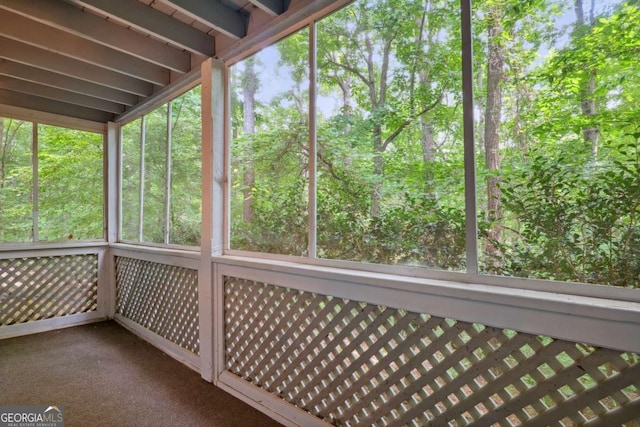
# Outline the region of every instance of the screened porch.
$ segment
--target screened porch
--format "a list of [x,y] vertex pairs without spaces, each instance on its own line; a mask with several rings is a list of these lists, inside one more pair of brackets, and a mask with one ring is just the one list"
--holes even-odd
[[[44,343],[96,342],[54,356],[92,366],[105,355],[124,354],[143,391],[145,375],[165,369],[197,376],[168,386],[159,399],[175,398],[204,425],[264,425],[266,418],[285,425],[640,426],[640,152],[639,6],[635,1],[544,0],[539,2],[446,0],[207,0],[0,0],[0,340],[0,372],[23,368],[38,359],[8,344],[17,338],[40,333]],[[147,367],[131,350],[173,358]],[[3,391],[0,405],[33,404],[14,399]],[[121,426],[137,422],[133,409],[127,407]],[[82,425],[82,416],[65,410],[70,425]],[[114,375],[119,390],[127,391],[127,378]],[[192,384],[197,398],[185,399],[185,384]],[[51,331],[63,330],[64,340],[55,341]]]

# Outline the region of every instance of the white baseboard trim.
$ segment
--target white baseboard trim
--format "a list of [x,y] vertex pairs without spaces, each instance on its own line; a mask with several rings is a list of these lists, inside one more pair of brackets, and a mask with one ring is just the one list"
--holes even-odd
[[284,425],[293,427],[297,426],[312,427],[327,427],[332,425],[262,389],[231,373],[227,372],[222,372],[215,383],[218,387]]
[[71,327],[107,320],[107,318],[104,314],[97,311],[83,313],[70,315],[18,324],[0,327],[0,339],[4,339],[50,331]]
[[114,317],[115,321],[129,331],[161,350],[168,355],[198,373],[200,373],[200,360],[199,356],[188,351],[176,344],[121,315],[116,313]]

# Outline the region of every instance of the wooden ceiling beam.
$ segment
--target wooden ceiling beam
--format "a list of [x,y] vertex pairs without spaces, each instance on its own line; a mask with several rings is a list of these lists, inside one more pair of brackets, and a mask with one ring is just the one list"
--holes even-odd
[[157,85],[164,86],[168,84],[170,77],[169,70],[120,52],[70,34],[4,10],[0,10],[0,35],[11,39],[47,50],[126,75],[140,79]]
[[174,8],[195,20],[207,25],[228,36],[235,39],[239,39],[245,36],[247,32],[247,19],[242,13],[233,9],[217,0],[157,0]]
[[49,99],[61,101],[71,104],[95,109],[117,114],[123,113],[125,109],[124,105],[64,90],[13,78],[5,77],[0,77],[0,88],[22,93],[38,96]]
[[285,12],[286,9],[285,0],[247,0],[252,4],[267,13],[272,16],[277,16]]
[[190,56],[187,52],[174,48],[110,21],[88,12],[68,3],[57,0],[0,0],[0,8],[93,42],[127,54],[143,60],[179,73],[187,73],[190,68]]
[[150,96],[153,92],[153,87],[150,83],[90,64],[60,55],[43,49],[28,45],[0,36],[0,57],[15,62],[75,78],[110,88],[144,97]]
[[0,75],[8,76],[14,78],[44,85],[80,94],[85,94],[97,98],[126,105],[134,105],[139,102],[139,98],[135,95],[76,79],[55,73],[6,60],[1,58],[0,63]]
[[90,121],[105,123],[114,119],[114,114],[102,111],[75,105],[31,95],[24,94],[4,89],[0,89],[0,104],[3,104],[38,111],[77,118]]
[[127,0],[69,0],[74,3],[130,26],[146,33],[150,34],[159,39],[177,46],[194,53],[208,57],[213,56],[215,52],[215,39],[208,35],[153,8],[137,1]]

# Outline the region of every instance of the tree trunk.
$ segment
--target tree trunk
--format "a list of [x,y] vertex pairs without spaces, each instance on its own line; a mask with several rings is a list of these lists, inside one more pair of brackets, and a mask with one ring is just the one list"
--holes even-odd
[[352,110],[351,101],[352,97],[351,90],[351,75],[346,74],[343,79],[337,78],[338,85],[340,86],[342,93],[342,112],[345,119],[345,126],[343,132],[344,135],[347,135],[351,131],[350,121]]
[[255,57],[251,57],[245,61],[245,69],[243,79],[244,92],[243,97],[243,131],[248,140],[245,152],[246,161],[244,166],[243,185],[243,220],[246,222],[251,222],[253,217],[253,191],[255,184],[255,177],[253,155],[253,136],[255,133],[255,96],[258,86],[258,78],[255,69]]
[[373,218],[379,217],[381,212],[381,191],[384,168],[384,162],[383,155],[384,149],[382,139],[382,130],[381,125],[377,124],[374,127],[374,150],[375,154],[373,159],[374,165],[373,175],[374,181],[372,186],[371,197],[370,216]]
[[486,96],[483,97],[479,88],[483,87],[485,80],[484,78],[485,70],[478,66],[475,78],[476,82],[474,92],[474,105],[478,112],[477,115],[478,118],[474,127],[474,138],[476,145],[475,150],[479,153],[484,152],[484,135],[486,103]]
[[435,178],[433,170],[435,159],[435,147],[433,123],[425,117],[421,115],[420,119],[421,137],[421,142],[424,168],[425,178],[425,187],[428,197],[435,199],[435,190],[434,180]]
[[503,29],[500,21],[501,11],[498,6],[492,6],[488,19],[488,47],[487,70],[487,95],[485,117],[485,130],[484,137],[486,166],[489,173],[487,184],[487,213],[490,226],[488,235],[489,239],[485,246],[485,250],[488,255],[499,256],[499,251],[492,242],[500,240],[500,228],[496,223],[501,216],[501,192],[499,187],[500,179],[499,174],[500,168],[499,135],[502,106],[502,86],[504,78],[504,46],[500,39]]
[[[365,38],[365,43],[367,54],[367,65],[369,80],[368,86],[369,90],[369,96],[372,110],[376,110],[385,105],[386,101],[387,81],[389,68],[391,40],[386,40],[381,60],[381,64],[379,82],[379,87],[376,86],[375,69],[375,62],[372,42],[367,34]],[[381,213],[382,185],[384,178],[384,161],[383,154],[386,148],[382,136],[382,124],[376,123],[373,128],[373,136],[374,162],[373,177],[374,181],[372,186],[371,195],[370,215],[373,219],[379,217]]]
[[[588,82],[584,83],[581,89],[581,100],[582,114],[586,117],[592,117],[597,113],[596,104],[594,96],[595,86],[595,71],[591,71]],[[591,151],[594,158],[598,156],[598,139],[599,131],[597,126],[591,126],[583,130],[583,137],[586,143],[591,147]]]
[[[591,67],[587,64],[584,64],[589,76],[581,83],[580,92],[580,99],[582,114],[588,118],[596,115],[597,109],[594,95],[596,70]],[[591,5],[590,18],[588,24],[585,19],[583,0],[575,0],[574,4],[574,8],[576,16],[576,22],[574,30],[574,34],[580,37],[587,34],[587,27],[589,27],[588,32],[590,32],[594,24],[594,0],[591,1]],[[584,141],[591,147],[591,151],[594,158],[598,156],[598,141],[599,129],[595,126],[590,126],[582,131]]]
[[[430,169],[429,165],[435,161],[435,145],[433,124],[432,121],[421,115],[420,121],[421,133],[421,143],[422,147],[423,161],[427,168]],[[427,170],[427,177],[431,177],[431,174]]]
[[[348,135],[351,130],[351,125],[352,107],[351,103],[352,97],[351,87],[352,83],[350,74],[345,74],[343,79],[336,76],[336,80],[341,89],[343,97],[342,102],[342,113],[344,117],[345,123],[343,131],[343,135]],[[351,157],[349,154],[345,154],[342,159],[343,165],[347,168],[351,167],[353,162]]]
[[[435,160],[435,145],[433,123],[425,115],[421,115],[420,118],[421,142],[425,175],[425,186],[428,196],[435,198],[433,164]],[[421,87],[428,87],[431,83],[429,80],[425,71],[421,70],[418,74]],[[432,43],[432,38],[430,35],[428,42]]]

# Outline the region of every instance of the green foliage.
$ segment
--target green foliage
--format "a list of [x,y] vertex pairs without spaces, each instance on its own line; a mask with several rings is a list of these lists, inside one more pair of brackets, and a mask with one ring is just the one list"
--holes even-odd
[[378,217],[370,218],[366,213],[348,212],[333,212],[339,207],[331,205],[331,200],[319,199],[319,204],[328,208],[319,212],[319,216],[332,214],[336,217],[329,227],[322,229],[323,241],[319,242],[321,249],[320,257],[389,264],[399,264],[461,270],[465,265],[465,243],[464,236],[465,218],[463,209],[447,208],[438,207],[434,200],[423,195],[418,198],[413,198],[407,194],[403,199],[403,203],[385,210]]
[[122,214],[121,239],[128,241],[134,241],[138,240],[140,231],[139,221],[140,209],[140,195],[141,171],[140,167],[141,153],[141,133],[142,119],[137,119],[121,127],[121,149],[122,153],[121,168],[122,187],[121,194]]
[[[51,126],[38,125],[37,164],[37,189],[34,189],[33,180],[34,175],[32,146],[33,124],[9,119],[0,119],[0,242],[53,241],[103,239],[103,135]],[[37,201],[37,214],[33,211]],[[37,225],[37,236],[33,227]]]
[[54,241],[77,239],[83,240],[104,238],[103,215],[104,188],[103,183],[103,135],[50,126],[38,125],[38,220],[39,240]]
[[33,195],[32,191],[33,181],[33,173],[31,163],[32,123],[4,118],[0,118],[0,242],[25,242],[33,240]]
[[188,246],[200,246],[201,218],[201,125],[201,87],[198,86],[172,101],[172,152],[170,216],[169,231],[170,243]]
[[[640,198],[637,154],[639,117],[640,81],[637,72],[639,12],[636,4],[612,1],[597,9],[592,24],[581,27],[572,21],[575,3],[565,0],[489,0],[474,2],[474,47],[476,122],[479,239],[498,250],[480,253],[481,270],[488,273],[634,287],[639,287],[640,232],[636,212]],[[397,0],[363,0],[322,19],[317,26],[318,77],[316,184],[318,257],[461,270],[465,267],[464,169],[462,143],[459,4],[448,0],[401,1]],[[301,255],[307,254],[309,170],[308,131],[305,106],[309,51],[305,32],[283,40],[257,60],[256,64],[278,63],[274,74],[259,83],[263,90],[278,81],[278,96],[256,96],[255,104],[256,135],[242,135],[243,109],[242,64],[236,66],[232,95],[234,139],[232,146],[232,248]],[[489,172],[484,162],[484,119],[487,94],[486,71],[489,19],[499,20],[502,31],[491,42],[500,46],[504,67],[499,96],[502,107],[499,126],[500,168]],[[496,177],[501,183],[501,217],[488,222],[486,181]],[[250,222],[242,221],[244,194],[250,194],[254,217]],[[598,129],[597,147],[590,147],[583,138],[584,129]],[[250,171],[254,181],[248,188],[242,177]],[[585,102],[591,102],[591,113],[585,113]]]
[[[233,132],[231,144],[232,158],[231,215],[231,248],[291,255],[306,255],[308,251],[308,213],[309,163],[307,146],[308,142],[308,30],[303,30],[279,42],[277,47],[271,47],[233,67],[231,71],[232,95],[232,126]],[[244,121],[248,111],[243,101],[250,103],[253,111],[253,127]],[[257,89],[255,93],[246,90],[248,80]]]
[[603,284],[625,287],[640,287],[640,227],[637,210],[640,203],[640,166],[638,155],[639,145],[637,140],[612,147],[608,153],[610,161],[576,163],[566,156],[552,157],[542,150],[534,153],[529,164],[520,168],[509,185],[503,186],[503,203],[511,215],[518,219],[517,228],[510,237],[498,243],[504,255],[502,269],[497,273],[520,276]]
[[[321,20],[317,25],[316,159],[311,159],[309,116],[309,33],[307,28],[231,67],[231,247],[237,249],[302,256],[309,253],[309,200],[315,173],[317,256],[325,258],[464,271],[466,261],[460,22],[458,0],[361,0]],[[640,288],[640,77],[638,73],[640,10],[637,3],[611,0],[598,4],[594,14],[579,25],[572,0],[487,0],[473,2],[474,95],[479,237],[481,249],[480,270],[485,273]],[[173,100],[170,124],[166,105],[122,128],[122,239],[162,244],[168,231],[169,243],[196,246],[200,243],[201,201],[200,136],[200,91],[198,87]],[[38,126],[38,233],[41,240],[91,239],[103,237],[102,136],[47,126]],[[3,118],[0,122],[0,243],[34,240],[32,124]],[[499,167],[485,165],[484,130],[489,96],[500,101],[498,133]],[[498,46],[504,68],[498,89],[487,87],[488,45]],[[500,217],[489,216],[487,182],[492,178],[500,181]],[[495,34],[486,31],[496,21],[501,32]],[[168,154],[167,133],[173,143]]]
[[[171,101],[171,141],[170,160],[168,156],[168,124],[169,104],[164,105],[145,115],[144,119],[137,119],[122,127],[122,240],[135,241],[160,244],[165,243],[165,234],[168,230],[168,243],[187,246],[200,246],[201,205],[201,119],[200,106],[201,100],[200,85]],[[144,145],[142,139],[144,125]]]

